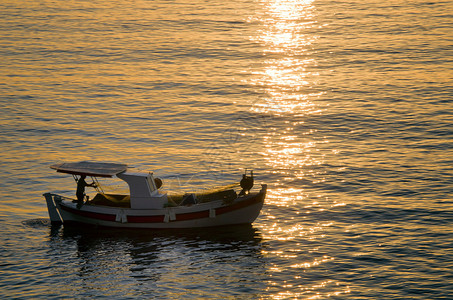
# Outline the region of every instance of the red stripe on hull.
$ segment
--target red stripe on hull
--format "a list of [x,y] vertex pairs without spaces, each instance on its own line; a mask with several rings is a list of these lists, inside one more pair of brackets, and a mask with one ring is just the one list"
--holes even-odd
[[130,223],[164,223],[164,220],[165,216],[163,215],[160,215],[156,216],[127,216],[127,222]]
[[176,214],[176,221],[183,221],[197,219],[205,218],[209,217],[209,210],[205,210],[205,211],[196,212],[192,213]]

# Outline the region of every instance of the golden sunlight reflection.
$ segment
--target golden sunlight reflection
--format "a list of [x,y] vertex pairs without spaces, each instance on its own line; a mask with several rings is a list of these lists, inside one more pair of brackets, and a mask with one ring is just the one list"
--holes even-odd
[[[315,90],[318,73],[314,70],[317,63],[314,54],[314,42],[319,38],[314,32],[317,27],[316,12],[313,0],[261,0],[261,9],[249,20],[260,24],[256,34],[250,38],[263,46],[264,61],[260,66],[252,70],[252,75],[249,81],[259,91],[266,95],[263,100],[254,104],[252,108],[254,112],[267,114],[273,117],[283,117],[285,121],[284,130],[280,125],[268,127],[268,133],[264,140],[264,149],[261,153],[269,166],[278,173],[288,175],[288,180],[295,179],[304,180],[310,171],[310,167],[322,164],[324,159],[318,148],[318,144],[325,141],[314,141],[312,135],[316,133],[316,129],[297,129],[303,126],[303,116],[320,113],[320,108],[313,102],[323,94]],[[268,198],[271,203],[278,196],[279,205],[292,205],[296,201],[300,200],[297,195],[303,195],[303,191],[279,190],[273,189],[269,194]],[[322,180],[322,174],[312,174],[308,175],[319,175],[316,180]]]
[[273,189],[269,190],[266,199],[266,203],[273,205],[284,207],[291,207],[299,201],[304,199],[304,193],[303,189],[291,188],[284,188],[274,187]]
[[[301,280],[300,275],[311,270],[325,267],[335,258],[324,254],[313,248],[309,256],[301,256],[302,247],[299,240],[314,242],[319,239],[325,239],[333,225],[332,221],[320,222],[308,226],[302,222],[315,212],[321,212],[326,209],[325,202],[320,200],[323,195],[312,195],[306,189],[307,184],[325,182],[325,172],[321,166],[326,160],[319,144],[327,143],[324,137],[319,138],[316,128],[305,123],[308,117],[323,112],[315,102],[324,94],[317,89],[317,65],[315,43],[318,39],[316,32],[318,26],[314,0],[260,0],[260,8],[250,21],[261,25],[251,40],[262,45],[264,59],[261,65],[251,70],[252,75],[248,83],[255,87],[256,91],[265,95],[262,100],[253,105],[252,110],[259,114],[265,114],[271,117],[261,152],[270,170],[279,175],[279,179],[268,192],[266,204],[278,207],[283,219],[268,213],[266,229],[262,232],[263,238],[287,244],[283,250],[263,250],[262,254],[292,262],[285,264],[273,264],[269,266],[270,278],[268,291],[272,294],[273,286],[282,285],[287,291],[277,291],[272,295],[273,299],[299,298],[299,297],[316,299],[331,295],[322,294],[327,285],[334,286],[337,294],[348,293],[349,288],[343,286],[336,288],[337,282],[330,280],[311,286]],[[283,282],[278,279],[278,273],[294,273],[293,279]]]
[[[295,239],[297,237],[304,237],[309,240],[313,240],[324,237],[326,231],[334,224],[331,222],[321,222],[316,224],[312,226],[305,226],[298,224],[291,226],[285,227],[284,225],[274,222],[267,228],[267,232],[263,233],[263,237],[274,240],[287,241]],[[288,257],[288,253],[283,251],[275,252],[269,252],[263,251],[264,254],[271,253],[277,256],[282,257]],[[296,252],[299,250],[293,250]],[[292,250],[285,250],[288,251]]]
[[310,261],[294,264],[289,267],[294,268],[296,268],[307,269],[312,267],[317,266],[323,263],[329,262],[335,259],[332,257],[326,256],[324,256],[320,258],[316,258],[312,261]]
[[250,83],[263,90],[268,96],[264,103],[256,103],[252,110],[259,112],[278,114],[285,113],[309,113],[316,109],[310,99],[317,94],[310,91],[317,73],[309,70],[310,66],[316,65],[316,61],[310,56],[311,46],[317,39],[315,35],[304,32],[316,26],[313,1],[293,0],[280,1],[276,0],[266,1],[262,1],[263,10],[253,17],[251,21],[257,21],[262,24],[256,35],[250,38],[263,46],[263,53],[267,58],[261,68],[252,71],[253,77]]
[[[343,294],[347,294],[351,292],[349,286],[341,287],[339,283],[332,280],[325,280],[318,284],[315,284],[310,286],[300,287],[301,291],[296,293],[288,291],[283,292],[279,292],[273,296],[272,294],[272,299],[278,300],[283,299],[305,299],[309,300],[312,299],[324,299],[332,297],[339,296]],[[330,286],[335,286],[343,289],[337,292],[323,293],[318,291]],[[285,284],[284,287],[289,288],[294,288],[294,285],[289,284]],[[273,282],[269,283],[276,285],[279,283]],[[272,286],[267,288],[267,291],[271,290]]]
[[[312,26],[316,23],[314,19],[314,8],[312,4],[314,0],[272,0],[268,1],[264,0],[261,2],[265,9],[259,18],[264,25],[256,38],[266,45],[265,53],[279,53],[288,54],[291,56],[301,54],[307,50],[305,46],[309,45],[317,38],[313,36],[308,36],[303,33],[303,30]],[[288,50],[292,50],[292,53],[288,53]]]

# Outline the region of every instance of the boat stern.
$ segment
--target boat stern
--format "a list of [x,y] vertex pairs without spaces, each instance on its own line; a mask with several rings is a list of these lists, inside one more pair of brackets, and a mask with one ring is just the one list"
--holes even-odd
[[42,195],[45,197],[47,205],[49,216],[52,223],[62,223],[62,219],[57,207],[57,203],[62,200],[57,195],[50,193],[46,193]]

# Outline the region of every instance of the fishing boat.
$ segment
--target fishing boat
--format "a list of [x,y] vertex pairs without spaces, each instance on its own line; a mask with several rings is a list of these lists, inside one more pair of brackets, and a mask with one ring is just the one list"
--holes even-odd
[[[49,166],[58,172],[71,174],[77,182],[88,176],[92,178],[93,183],[87,185],[96,189],[95,195],[92,199],[84,195],[82,199],[73,198],[53,193],[44,193],[51,222],[60,223],[74,222],[107,227],[130,228],[152,228],[156,229],[175,228],[190,228],[209,227],[253,223],[258,216],[263,206],[266,193],[267,185],[262,183],[260,190],[252,192],[254,178],[245,174],[239,184],[231,185],[197,193],[173,194],[161,190],[162,180],[154,176],[152,172],[136,172],[125,164],[81,161],[61,163]],[[105,193],[97,180],[104,177],[118,179],[127,183],[129,194],[119,194]],[[237,189],[241,189],[238,194]]]

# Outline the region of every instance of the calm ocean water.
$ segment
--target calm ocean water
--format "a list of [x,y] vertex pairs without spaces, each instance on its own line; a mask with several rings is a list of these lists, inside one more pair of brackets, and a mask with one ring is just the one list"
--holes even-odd
[[[0,213],[0,299],[65,299],[69,298],[152,299],[453,299],[453,262],[453,125],[453,61],[453,1],[301,0],[242,0],[108,1],[6,0],[0,1],[0,161],[2,167]],[[239,181],[244,168],[253,169],[258,181],[269,184],[269,193],[261,215],[252,226],[203,230],[153,231],[124,231],[50,225],[42,193],[52,191],[74,194],[75,188],[72,178],[53,172],[48,165],[58,162],[82,160],[120,162],[157,173],[168,190],[190,191]]]

